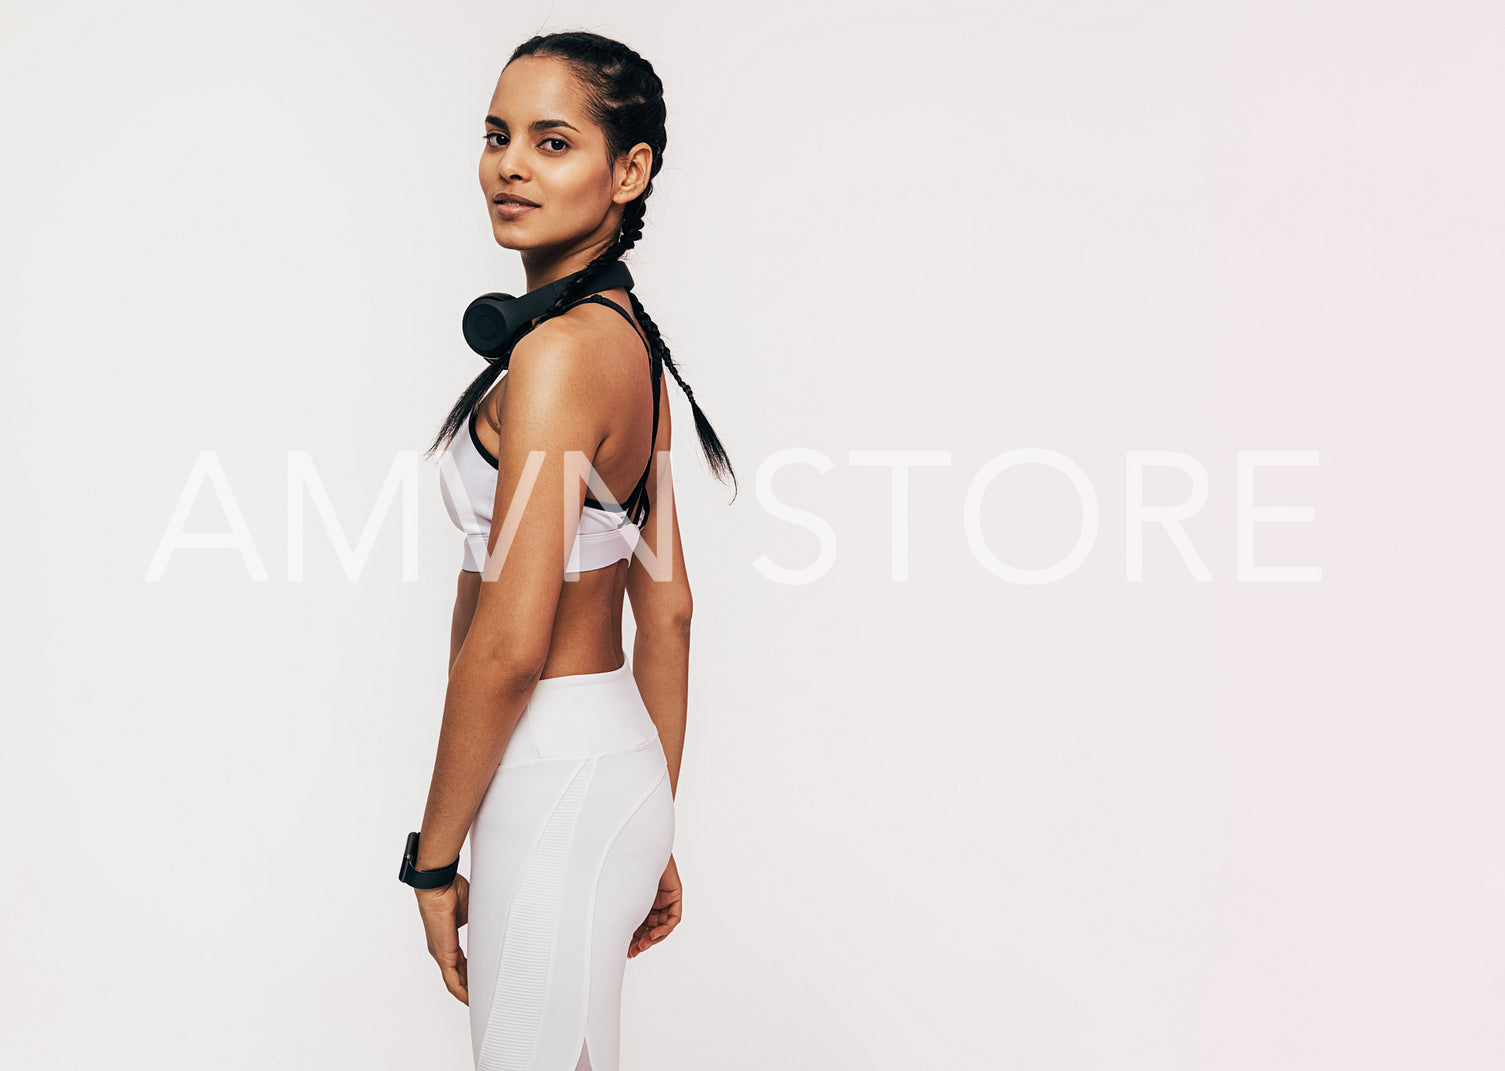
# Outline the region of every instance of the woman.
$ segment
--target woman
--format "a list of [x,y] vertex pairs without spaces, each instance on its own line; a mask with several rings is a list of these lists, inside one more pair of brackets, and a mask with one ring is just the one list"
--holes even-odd
[[[626,960],[663,940],[680,921],[681,886],[672,854],[674,807],[686,714],[691,604],[668,470],[671,430],[665,367],[688,396],[701,443],[716,475],[731,474],[730,463],[637,296],[621,286],[590,295],[589,280],[636,243],[666,142],[662,84],[647,61],[620,43],[586,32],[536,36],[513,51],[489,105],[480,174],[496,241],[521,253],[529,291],[578,273],[578,278],[543,315],[523,327],[507,352],[460,396],[429,452],[446,445],[468,501],[462,509],[448,481],[441,481],[452,518],[467,532],[452,627],[450,673],[436,763],[422,826],[403,880],[412,875],[428,942],[450,992],[468,1004],[476,1068],[617,1071],[621,987]],[[620,642],[624,592],[630,601],[638,631],[630,665]],[[453,872],[468,832],[471,842],[471,880]],[[469,924],[466,954],[459,948],[458,927]],[[605,501],[582,494],[582,475]]]

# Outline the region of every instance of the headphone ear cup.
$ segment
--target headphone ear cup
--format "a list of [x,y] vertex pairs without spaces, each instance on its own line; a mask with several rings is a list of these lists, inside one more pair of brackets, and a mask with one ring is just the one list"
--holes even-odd
[[488,360],[494,360],[504,353],[518,325],[508,323],[508,307],[517,300],[514,296],[503,293],[488,293],[477,298],[466,308],[462,321],[462,330],[467,344],[476,352]]

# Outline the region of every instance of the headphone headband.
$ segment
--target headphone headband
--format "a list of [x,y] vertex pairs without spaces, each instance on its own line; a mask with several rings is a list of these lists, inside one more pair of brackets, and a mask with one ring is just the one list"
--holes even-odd
[[[534,319],[545,312],[588,269],[583,269],[516,297],[503,293],[488,293],[477,298],[466,309],[462,319],[462,331],[468,346],[491,362],[505,353],[516,335]],[[602,269],[578,296],[586,296],[621,286],[630,290],[634,283],[627,266],[618,259]]]

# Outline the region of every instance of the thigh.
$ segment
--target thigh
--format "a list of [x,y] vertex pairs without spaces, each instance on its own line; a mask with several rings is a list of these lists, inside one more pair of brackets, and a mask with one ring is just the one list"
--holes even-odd
[[[496,1002],[507,997],[496,992],[504,944],[509,944],[513,960],[524,947],[522,926],[539,914],[535,893],[540,879],[551,878],[551,862],[558,849],[559,821],[578,808],[579,782],[585,766],[581,759],[543,761],[497,769],[470,829],[470,891],[466,937],[469,1013],[475,1067],[481,1068],[481,1046]],[[529,1000],[518,1013],[537,1015],[536,1000]],[[513,927],[513,940],[507,941],[509,926]]]
[[631,935],[650,909],[672,845],[673,819],[666,764],[657,736],[636,747],[613,753],[540,761],[498,769],[472,827],[470,909],[467,940],[471,1031],[476,1066],[483,1071],[524,1069],[572,1071],[588,1040],[593,1071],[612,1071],[616,1067],[621,981]]

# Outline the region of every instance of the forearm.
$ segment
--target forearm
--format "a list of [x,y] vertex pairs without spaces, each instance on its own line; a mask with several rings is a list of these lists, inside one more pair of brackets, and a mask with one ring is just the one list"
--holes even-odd
[[667,761],[672,795],[676,793],[684,742],[688,700],[688,669],[690,638],[690,620],[687,618],[658,625],[639,624],[634,643],[633,672],[640,692],[658,731]]
[[462,650],[452,665],[447,689],[434,770],[420,834],[417,868],[426,869],[448,865],[458,857],[475,815],[538,678],[538,673],[519,670]]

